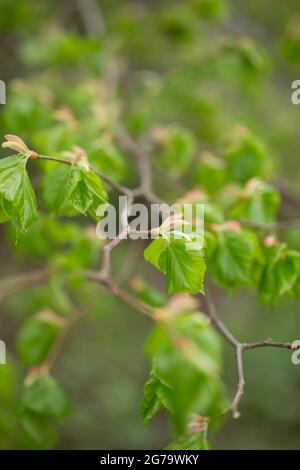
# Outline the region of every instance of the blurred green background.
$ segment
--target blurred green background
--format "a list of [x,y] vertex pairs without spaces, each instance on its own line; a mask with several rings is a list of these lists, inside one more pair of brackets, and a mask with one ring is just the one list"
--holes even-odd
[[[19,135],[42,152],[56,154],[74,144],[74,137],[97,160],[97,152],[93,147],[93,140],[99,129],[91,117],[97,114],[105,143],[110,122],[120,110],[131,133],[138,137],[159,134],[159,126],[177,125],[190,130],[204,150],[213,148],[222,151],[223,139],[237,124],[247,126],[266,146],[272,162],[272,178],[297,192],[300,188],[299,154],[300,136],[298,130],[300,108],[291,104],[291,82],[300,78],[300,1],[248,0],[180,0],[98,0],[105,26],[99,28],[83,10],[90,7],[90,1],[0,1],[0,79],[7,83],[7,105],[1,107],[1,136],[8,132]],[[158,415],[147,429],[143,427],[139,414],[143,385],[148,376],[149,365],[143,350],[143,344],[152,325],[115,299],[105,294],[69,335],[53,371],[70,400],[72,411],[61,426],[61,438],[57,448],[80,449],[128,449],[163,448],[170,440],[170,430],[164,413]],[[291,363],[289,351],[266,349],[245,352],[246,393],[241,402],[241,419],[233,420],[228,416],[219,432],[211,437],[212,447],[218,449],[298,449],[300,440],[300,368]],[[214,294],[220,315],[240,340],[255,341],[270,338],[281,341],[300,339],[299,302],[284,300],[274,309],[263,308],[248,290],[230,295],[216,289]],[[25,372],[16,359],[15,334],[19,326],[42,302],[39,298],[40,288],[23,291],[3,301],[0,307],[0,336],[8,345],[10,368],[16,370],[10,388],[18,393],[19,377]],[[155,162],[154,182],[157,195],[172,200],[201,183],[197,159],[180,175],[166,169],[173,165],[172,158]],[[38,248],[16,246],[7,226],[0,226],[1,277],[44,263]],[[124,155],[108,145],[103,149],[101,170],[133,186],[135,177],[124,162]],[[0,439],[0,447],[12,447],[9,410],[13,399],[10,392],[3,391],[0,415],[4,416]],[[230,395],[234,393],[236,374],[232,350],[224,343],[224,379]],[[163,290],[164,280],[156,272],[145,268],[140,245],[131,274],[142,274]],[[127,244],[116,252],[115,273],[119,273],[128,255]],[[74,109],[79,127],[72,126],[72,117],[66,112],[54,113],[64,106]],[[297,217],[297,208],[282,204],[284,217]],[[299,230],[288,235],[293,246],[300,248]],[[2,370],[2,388],[9,379]],[[99,100],[98,108],[95,103],[95,95]]]

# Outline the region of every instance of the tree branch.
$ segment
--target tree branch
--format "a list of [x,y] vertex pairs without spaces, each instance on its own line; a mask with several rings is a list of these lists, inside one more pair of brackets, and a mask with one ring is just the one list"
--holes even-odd
[[243,367],[243,359],[242,354],[243,350],[242,346],[238,343],[235,350],[236,356],[237,372],[238,380],[236,393],[234,397],[230,407],[232,411],[233,418],[239,418],[240,414],[238,410],[238,406],[243,394],[244,394],[245,383]]
[[238,379],[236,392],[230,405],[226,408],[222,414],[224,414],[231,410],[233,418],[237,418],[241,415],[238,410],[238,406],[245,390],[245,382],[243,366],[243,351],[265,347],[269,347],[295,350],[300,348],[300,344],[296,344],[285,342],[274,342],[271,338],[260,342],[249,343],[251,342],[244,343],[240,342],[227,328],[217,315],[216,309],[209,292],[209,288],[206,288],[205,300],[207,307],[207,312],[206,312],[212,323],[227,342],[234,348],[236,360],[237,374]]
[[102,36],[106,31],[106,27],[104,19],[99,5],[96,0],[76,0],[77,6],[79,11],[81,15],[82,21],[83,21],[86,33],[91,36]]
[[136,162],[138,169],[140,180],[140,187],[135,190],[135,195],[143,195],[147,198],[152,199],[153,195],[151,189],[152,179],[151,170],[151,166],[149,157],[141,148],[131,137],[128,133],[123,127],[119,127],[117,131],[115,136],[117,141],[120,146],[126,153],[131,154],[134,158]]
[[260,229],[265,231],[269,231],[284,230],[294,228],[300,228],[300,220],[290,220],[288,221],[283,221],[272,224],[265,224],[256,222],[246,221],[239,221],[240,224],[245,227],[248,227]]
[[145,316],[149,317],[155,320],[156,318],[154,314],[151,310],[144,306],[144,304],[121,288],[119,286],[111,277],[104,278],[96,272],[86,272],[86,279],[96,282],[101,283],[108,291],[138,312]]
[[41,269],[26,273],[5,278],[6,279],[0,279],[0,301],[4,300],[7,297],[13,294],[15,292],[27,288],[41,284],[47,281],[49,274],[47,269]]
[[207,307],[207,314],[209,317],[212,323],[219,332],[232,346],[236,348],[240,343],[239,342],[235,337],[227,328],[220,319],[217,314],[216,309],[209,291],[208,287],[206,287],[205,296],[201,297],[205,300]]
[[[108,176],[99,171],[92,166],[90,166],[91,170],[99,177],[103,180],[107,182],[110,186],[120,193],[126,195],[130,195],[132,194],[132,190],[122,185],[121,185],[113,180]],[[71,166],[73,165],[73,161],[65,159],[57,157],[51,156],[41,155],[39,153],[37,159],[51,161]]]
[[293,343],[285,342],[275,342],[271,339],[268,339],[260,342],[246,343],[242,343],[241,345],[243,350],[256,349],[258,348],[269,347],[294,350],[300,348],[300,345],[298,345]]

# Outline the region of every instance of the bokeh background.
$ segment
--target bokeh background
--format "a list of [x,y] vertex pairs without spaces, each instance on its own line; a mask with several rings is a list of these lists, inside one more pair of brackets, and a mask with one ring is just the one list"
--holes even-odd
[[[250,0],[246,1],[222,0],[98,0],[101,17],[85,11],[95,4],[89,1],[0,1],[0,79],[7,83],[7,104],[0,109],[1,136],[9,132],[19,135],[46,153],[56,153],[74,143],[74,133],[79,135],[79,145],[92,145],[93,133],[89,112],[96,94],[100,93],[98,112],[103,125],[121,108],[131,134],[138,136],[153,132],[158,125],[179,124],[193,132],[202,150],[221,145],[223,136],[239,123],[249,127],[265,144],[271,157],[273,169],[272,179],[297,195],[300,188],[299,153],[300,140],[299,125],[300,107],[291,104],[291,82],[300,78],[300,14],[299,1]],[[89,310],[89,314],[70,332],[53,372],[69,397],[72,411],[61,426],[61,438],[56,447],[72,449],[128,449],[163,448],[170,440],[170,430],[165,414],[159,414],[147,429],[143,426],[139,414],[139,404],[150,367],[142,346],[151,327],[150,323],[110,296],[100,292],[100,298]],[[214,449],[300,449],[300,367],[292,364],[290,351],[268,349],[245,352],[246,393],[241,403],[241,418],[235,421],[228,417],[216,435],[209,436]],[[214,295],[220,315],[238,337],[247,342],[270,338],[288,342],[300,338],[299,302],[284,299],[276,309],[263,308],[249,290],[228,294],[216,288]],[[0,365],[0,448],[14,447],[10,411],[25,369],[18,363],[15,344],[16,330],[33,311],[47,302],[63,310],[67,301],[63,295],[49,298],[39,288],[23,290],[3,300],[0,306],[0,337],[7,342],[10,368],[6,373]],[[1,278],[44,264],[37,240],[34,249],[29,243],[16,245],[7,224],[0,224]],[[201,186],[196,158],[181,176],[158,163],[154,178],[156,192],[164,198],[176,199],[193,186]],[[135,176],[117,150],[109,148],[102,154],[103,170],[130,185],[135,183]],[[136,243],[126,273],[130,277],[139,272],[163,291],[165,281],[153,270],[145,267],[142,257],[143,243]],[[230,396],[234,391],[236,378],[233,351],[224,343],[224,379]],[[82,119],[83,128],[67,131],[63,125],[72,118],[66,111],[53,118],[55,109],[63,106],[73,107]],[[115,272],[120,273],[128,259],[129,244],[124,243],[114,254]],[[299,217],[299,206],[283,202],[281,210],[285,217]],[[300,233],[296,230],[289,234],[291,244],[300,249]],[[112,86],[108,91],[104,89],[105,80]],[[38,86],[43,86],[43,92],[37,92]]]

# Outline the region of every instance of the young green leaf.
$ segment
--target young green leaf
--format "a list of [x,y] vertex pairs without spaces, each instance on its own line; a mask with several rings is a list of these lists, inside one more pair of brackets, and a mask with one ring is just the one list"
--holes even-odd
[[296,282],[300,275],[300,253],[288,249],[284,243],[265,248],[265,264],[259,286],[259,298],[264,303],[271,306],[276,306],[281,296],[286,293],[292,290]]
[[0,161],[0,193],[3,211],[15,222],[19,231],[24,231],[38,218],[36,197],[30,182],[26,169],[27,158],[19,155],[11,157],[8,157]]
[[160,150],[157,156],[157,164],[176,175],[182,174],[187,168],[190,163],[196,148],[196,140],[192,132],[184,128],[178,126],[174,126],[167,129],[158,130],[156,137],[160,147]]
[[217,375],[221,360],[219,342],[206,317],[198,312],[187,312],[169,316],[166,311],[166,316],[161,326],[157,326],[151,334],[147,343],[147,351],[153,359],[153,365],[152,376],[164,385],[163,401],[158,394],[158,385],[156,380],[152,380],[148,383],[146,401],[143,406],[145,411],[144,417],[147,421],[149,412],[149,420],[154,410],[154,412],[162,406],[170,411],[177,433],[180,435],[186,431],[187,420],[192,412],[207,414],[216,411],[216,403],[221,404],[220,396],[215,393],[220,391],[220,381]]
[[228,170],[231,177],[237,182],[244,183],[254,177],[262,176],[267,171],[269,164],[268,156],[265,148],[258,138],[247,129],[243,127],[238,127],[231,136],[230,144],[225,156],[228,162]]
[[151,243],[146,249],[144,253],[145,259],[166,274],[167,282],[167,286],[169,294],[174,294],[180,292],[194,293],[203,292],[203,285],[206,266],[204,259],[203,250],[197,242],[193,242],[183,238],[175,238],[172,234],[167,240],[163,238],[158,238]]
[[35,379],[33,382],[25,386],[22,397],[22,403],[23,407],[38,414],[49,416],[63,417],[65,415],[68,408],[67,402],[63,392],[55,380],[49,374]]
[[166,265],[167,285],[169,294],[173,294],[179,292],[195,293],[200,292],[204,293],[204,277],[206,269],[206,265],[203,256],[203,252],[195,242],[188,242],[183,239],[178,239],[172,238],[166,249]]
[[47,316],[42,314],[47,312],[46,311],[34,317],[28,320],[18,334],[17,339],[17,350],[23,363],[27,365],[36,365],[41,363],[45,359],[53,344],[62,326],[62,322],[59,324],[59,318],[53,317],[54,321],[50,321],[52,317],[47,318]]
[[228,288],[233,288],[242,284],[250,284],[251,271],[256,254],[256,250],[255,235],[245,232],[235,232],[230,230],[217,232],[217,243],[210,260],[210,267],[213,275],[217,282],[221,285]]
[[280,195],[272,186],[259,180],[250,180],[239,199],[232,209],[230,213],[231,218],[265,224],[270,224],[275,222],[280,202]]
[[79,172],[74,170],[72,166],[61,164],[57,164],[54,169],[48,172],[45,177],[43,183],[43,196],[45,204],[48,210],[52,210],[56,213],[59,214],[64,203],[70,196],[78,183],[80,176]]
[[170,405],[168,404],[167,391],[168,387],[164,384],[152,373],[149,379],[146,383],[144,387],[144,391],[143,398],[141,405],[141,415],[144,425],[149,424],[150,420],[163,408],[169,409]]
[[107,202],[107,194],[99,177],[92,171],[86,168],[75,165],[57,165],[54,169],[49,172],[46,176],[43,183],[43,190],[44,200],[47,208],[59,214],[63,206],[66,202],[70,201],[74,208],[78,211],[83,214],[89,213],[93,218],[97,219],[96,212],[99,205]]
[[32,412],[28,410],[23,410],[21,414],[20,425],[22,433],[21,438],[22,447],[32,449],[32,448],[45,449],[50,449],[54,447],[58,440],[57,426],[52,417],[49,417]]

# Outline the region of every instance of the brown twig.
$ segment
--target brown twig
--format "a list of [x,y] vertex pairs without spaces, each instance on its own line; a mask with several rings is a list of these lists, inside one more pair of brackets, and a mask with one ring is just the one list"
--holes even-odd
[[245,381],[243,365],[243,351],[266,347],[270,347],[288,349],[299,349],[300,345],[286,342],[275,342],[271,339],[263,340],[265,341],[249,343],[249,342],[244,343],[239,341],[227,328],[218,316],[208,288],[206,288],[205,300],[207,308],[206,313],[215,327],[227,342],[233,347],[235,351],[237,370],[237,379],[238,377],[236,392],[230,405],[226,408],[222,414],[224,414],[231,410],[233,418],[238,418],[240,415],[238,408],[239,403],[244,393],[245,385]]
[[[118,192],[125,195],[130,195],[132,192],[132,190],[120,184],[113,180],[108,176],[99,171],[92,166],[90,166],[91,170],[99,177],[103,180],[105,181],[113,188]],[[41,155],[39,153],[37,159],[51,161],[71,166],[73,164],[71,160],[68,160],[63,158],[51,156]]]
[[110,277],[106,277],[100,276],[98,272],[86,272],[85,279],[95,282],[101,283],[108,291],[138,312],[145,316],[155,319],[154,313],[149,309],[141,302],[136,298],[121,288],[115,281],[115,280]]
[[4,279],[0,279],[0,301],[4,300],[7,297],[11,295],[15,292],[23,289],[38,285],[44,283],[48,278],[49,274],[47,269],[41,269],[18,275],[11,276]]
[[256,222],[246,221],[239,221],[240,225],[244,226],[245,227],[256,228],[265,231],[271,231],[284,230],[294,228],[300,228],[300,220],[289,220],[287,221],[283,221],[272,224],[265,224]]
[[99,5],[96,0],[76,0],[77,6],[81,16],[84,26],[85,30],[88,35],[94,36],[102,36],[106,31],[106,27],[104,19]]
[[140,185],[135,191],[135,195],[143,195],[147,198],[152,199],[153,196],[151,188],[152,181],[151,172],[151,166],[150,159],[146,152],[135,142],[129,134],[124,127],[119,126],[116,132],[115,137],[118,143],[123,150],[127,153],[133,156],[136,162],[139,174],[140,181]]

